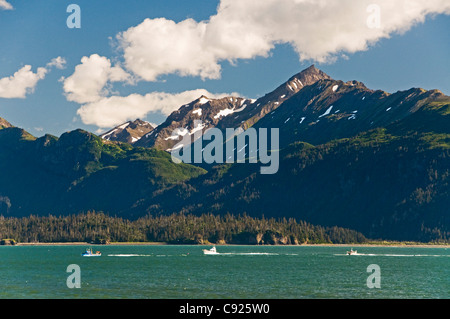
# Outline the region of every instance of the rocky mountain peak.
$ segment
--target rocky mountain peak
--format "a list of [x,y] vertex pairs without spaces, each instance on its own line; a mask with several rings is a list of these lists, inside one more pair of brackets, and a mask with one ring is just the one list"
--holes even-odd
[[287,82],[287,85],[291,87],[293,91],[297,91],[305,86],[311,85],[321,80],[332,80],[332,78],[328,75],[319,69],[314,66],[316,65],[311,65],[311,66],[290,78]]
[[9,122],[4,119],[0,117],[0,129],[4,128],[13,127],[13,125],[9,123]]
[[112,129],[105,133],[100,135],[102,139],[110,141],[115,141],[127,143],[133,143],[137,141],[147,134],[154,130],[155,128],[151,123],[137,119],[134,121],[129,121],[122,124]]

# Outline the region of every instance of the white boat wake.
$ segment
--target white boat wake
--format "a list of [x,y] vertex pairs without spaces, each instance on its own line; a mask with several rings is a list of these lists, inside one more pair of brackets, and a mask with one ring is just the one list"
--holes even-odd
[[211,255],[233,256],[235,255],[240,256],[278,256],[282,255],[287,256],[298,256],[298,254],[292,253],[285,253],[287,254],[281,253],[277,253],[257,252],[241,252],[243,253],[235,252],[223,252],[221,253],[217,252]]
[[235,253],[232,252],[228,253],[219,253],[222,255],[281,255],[277,253],[259,253],[255,252],[241,253]]
[[263,252],[231,252],[219,253],[214,245],[213,247],[208,250],[209,249],[204,249],[202,250],[204,255],[252,255],[264,255],[266,256],[271,255],[275,256],[284,255],[289,255],[296,256],[299,254],[289,253],[284,253],[286,254]]
[[[356,254],[352,254],[352,256],[378,256],[397,257],[450,257],[450,255],[439,255],[419,254],[374,254],[358,253],[354,253]],[[348,256],[348,254],[333,254],[336,256]]]
[[113,257],[150,257],[154,255],[137,254],[108,254],[108,256]]

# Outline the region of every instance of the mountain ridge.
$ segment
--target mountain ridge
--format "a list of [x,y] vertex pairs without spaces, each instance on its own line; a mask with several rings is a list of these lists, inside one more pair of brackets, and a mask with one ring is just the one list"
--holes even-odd
[[151,123],[137,119],[133,121],[128,121],[100,135],[101,138],[105,140],[123,142],[132,144],[136,142],[144,136],[154,130],[155,128]]
[[[0,118],[0,214],[10,216],[65,214],[94,210],[127,218],[136,218],[149,214],[157,216],[178,213],[246,214],[256,217],[297,218],[313,224],[344,227],[356,230],[371,238],[426,241],[448,241],[450,237],[450,222],[447,208],[450,202],[450,98],[438,90],[411,89],[392,93],[370,89],[360,82],[335,80],[312,66],[290,78],[272,91],[257,100],[235,97],[212,99],[202,96],[173,112],[163,124],[144,133],[139,132],[140,120],[127,122],[99,136],[80,129],[56,137],[48,134],[38,138]],[[259,165],[238,163],[198,166],[173,163],[167,150],[177,143],[177,137],[212,128],[278,128],[280,133],[280,163],[278,172],[270,176],[259,175]],[[203,126],[194,126],[195,120],[202,120]]]
[[[120,125],[101,135],[108,140],[126,142],[138,147],[155,147],[159,149],[169,151],[181,140],[182,136],[199,131],[203,133],[210,128],[219,128],[224,132],[226,128],[241,129],[245,130],[251,127],[260,128],[278,126],[282,135],[284,130],[302,137],[286,138],[283,146],[300,139],[314,144],[324,142],[334,138],[349,137],[366,130],[391,124],[419,110],[422,104],[426,104],[428,99],[436,100],[440,97],[447,97],[438,90],[426,90],[417,88],[391,93],[367,88],[364,83],[354,80],[345,82],[333,79],[313,65],[296,74],[267,94],[257,99],[251,99],[230,96],[218,99],[212,99],[202,96],[171,113],[164,122],[153,129],[128,139],[120,138],[110,132],[121,131],[120,127],[130,122]],[[350,129],[350,122],[342,128],[335,125],[340,119],[357,120],[351,124],[355,126]],[[408,111],[400,104],[414,104]],[[356,108],[359,103],[360,108],[365,104],[373,107],[360,109]],[[202,121],[199,127],[195,121]],[[396,101],[401,99],[405,99],[400,103]],[[302,110],[296,106],[301,104]],[[369,113],[379,113],[374,115]]]
[[[286,100],[306,86],[310,85],[320,80],[332,78],[312,64],[310,67],[292,76],[287,81],[276,88],[271,92],[258,99],[251,99],[230,96],[218,99],[211,99],[205,96],[201,96],[195,100],[182,106],[177,110],[170,114],[167,119],[153,130],[141,135],[134,141],[121,139],[114,136],[111,132],[118,131],[123,131],[119,128],[127,123],[120,125],[103,134],[102,137],[117,141],[128,142],[137,146],[146,147],[156,147],[160,149],[170,150],[181,138],[185,134],[193,134],[193,132],[200,130],[205,131],[209,128],[216,127],[222,130],[229,128],[241,128],[245,130],[253,125],[267,114],[274,110]],[[203,123],[202,127],[196,127],[193,122],[200,119]],[[179,138],[172,137],[172,131],[180,130]]]

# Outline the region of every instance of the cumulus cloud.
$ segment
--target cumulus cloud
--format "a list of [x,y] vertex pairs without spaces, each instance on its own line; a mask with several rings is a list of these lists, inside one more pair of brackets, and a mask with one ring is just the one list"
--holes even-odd
[[111,62],[108,58],[94,54],[89,57],[84,56],[81,60],[81,64],[77,65],[73,74],[69,77],[63,80],[63,88],[69,101],[73,101],[81,104],[93,102],[97,101],[103,97],[107,96],[110,92],[108,85],[113,82],[126,81],[130,79],[130,75],[124,71],[120,66],[112,66]]
[[113,66],[110,60],[106,57],[95,54],[81,59],[81,64],[77,65],[73,74],[63,80],[63,87],[67,100],[82,104],[77,112],[84,124],[93,125],[103,128],[111,127],[122,123],[128,120],[134,120],[137,118],[144,118],[148,113],[157,112],[168,115],[182,105],[190,102],[203,95],[216,98],[225,96],[229,94],[213,94],[203,89],[191,90],[179,93],[152,92],[145,95],[137,94],[133,94],[126,96],[117,96],[112,94],[112,83],[119,82],[132,83],[133,77],[119,66]]
[[234,94],[214,94],[202,89],[196,89],[173,94],[162,92],[153,92],[145,95],[133,94],[124,97],[120,96],[103,97],[94,102],[85,104],[78,109],[77,113],[85,124],[91,124],[99,127],[106,128],[115,126],[129,120],[134,120],[137,118],[144,118],[149,112],[159,112],[168,115],[177,109],[182,105],[186,104],[198,98],[203,95],[213,98],[219,98]]
[[27,94],[34,92],[35,87],[40,80],[44,79],[46,75],[50,70],[51,67],[54,66],[61,68],[65,65],[65,61],[62,57],[57,57],[47,64],[46,67],[40,67],[33,73],[31,65],[25,65],[11,76],[2,78],[0,80],[0,98],[25,98]]
[[[158,111],[168,114],[181,105],[197,98],[202,94],[214,97],[210,92],[187,91],[177,94],[155,92],[144,95],[112,96],[111,87],[112,82],[131,81],[157,81],[160,76],[170,74],[199,77],[203,79],[219,79],[221,75],[221,63],[269,56],[272,49],[279,44],[290,44],[298,55],[300,61],[332,62],[338,57],[346,57],[350,54],[368,49],[373,44],[396,33],[402,33],[434,14],[450,14],[450,2],[446,0],[319,0],[221,0],[216,14],[204,21],[189,19],[178,22],[163,18],[147,19],[117,35],[118,47],[123,59],[122,66],[113,66],[110,60],[95,54],[88,57],[84,57],[72,76],[64,80],[64,88],[68,100],[82,104],[78,112],[84,124],[92,124],[102,127],[108,127]],[[375,17],[376,25],[370,22],[374,14],[379,14]]]
[[0,0],[0,9],[5,10],[12,10],[13,8],[13,6],[5,0]]
[[31,65],[26,65],[12,75],[11,77],[5,77],[0,79],[0,98],[25,98],[27,94],[33,92],[36,85],[38,81],[44,79],[47,72],[46,68],[41,67],[37,69],[35,74],[31,69]]
[[[299,56],[299,60],[314,60],[318,62],[331,62],[340,54],[351,53],[368,49],[370,45],[397,32],[404,32],[416,24],[424,21],[427,15],[438,13],[450,14],[450,2],[446,0],[375,0],[263,0],[221,0],[216,14],[207,21],[198,22],[188,19],[177,23],[164,19],[147,19],[140,24],[117,35],[124,57],[126,67],[144,80],[153,81],[160,75],[175,73],[184,76],[199,76],[205,79],[216,79],[220,77],[221,61],[234,61],[240,59],[249,59],[260,56],[267,56],[276,44],[285,43],[291,44]],[[376,28],[370,28],[367,23],[370,13],[367,8],[374,4],[380,8],[380,25]]]
[[205,47],[203,39],[206,29],[206,23],[198,23],[194,20],[190,19],[178,23],[162,18],[157,19],[147,19],[139,25],[129,29],[118,36],[123,50],[127,68],[145,80],[150,81],[155,81],[160,74],[174,73],[178,73],[183,76],[190,75],[198,75],[204,78],[218,78],[220,75],[220,66],[216,63],[216,59],[213,53]]

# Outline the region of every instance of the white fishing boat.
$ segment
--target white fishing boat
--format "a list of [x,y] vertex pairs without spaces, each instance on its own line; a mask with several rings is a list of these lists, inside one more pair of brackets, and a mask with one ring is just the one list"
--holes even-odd
[[82,254],[83,257],[97,257],[101,256],[101,252],[97,251],[94,254],[91,248],[87,248],[85,252],[83,253]]
[[347,255],[357,255],[357,251],[352,249],[349,251],[347,251]]
[[208,249],[203,249],[203,253],[206,255],[213,255],[220,254],[215,250],[217,249],[213,246],[211,249],[207,250]]

